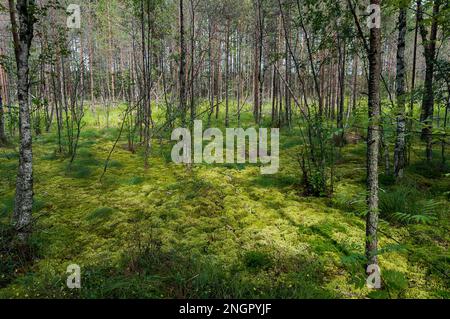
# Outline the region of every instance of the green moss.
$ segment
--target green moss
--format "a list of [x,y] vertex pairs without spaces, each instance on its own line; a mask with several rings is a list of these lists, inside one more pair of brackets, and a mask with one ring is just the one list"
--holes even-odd
[[114,209],[107,207],[103,207],[95,210],[88,215],[87,219],[90,220],[105,219],[109,217],[113,214],[114,210]]
[[[100,179],[105,161],[118,134],[118,128],[98,129],[92,116],[88,112],[75,161],[69,168],[67,156],[54,155],[57,148],[55,134],[45,134],[34,142],[35,195],[35,214],[38,218],[32,240],[38,246],[39,256],[33,263],[0,284],[0,298],[33,297],[64,298],[365,298],[448,298],[448,283],[442,274],[449,260],[447,248],[449,221],[447,194],[450,182],[441,169],[441,174],[422,173],[417,157],[412,158],[412,168],[406,171],[405,182],[394,186],[388,176],[382,184],[381,205],[380,264],[385,285],[384,291],[371,292],[365,287],[364,256],[365,221],[365,147],[363,143],[345,146],[335,170],[335,192],[331,198],[303,198],[298,184],[301,179],[297,158],[299,132],[297,128],[281,131],[281,172],[272,176],[261,176],[258,165],[235,164],[225,165],[194,165],[190,168],[173,164],[170,158],[171,143],[164,139],[161,146],[154,140],[149,167],[144,169],[142,146],[134,154],[126,150],[126,135],[119,141],[105,175]],[[9,224],[13,206],[17,152],[0,149],[0,219]],[[434,224],[401,224],[388,219],[390,212],[409,207],[414,201],[425,202],[432,199],[439,203]],[[81,266],[83,287],[80,291],[69,290],[65,285],[67,264],[76,263]],[[110,125],[117,124],[121,106],[111,111]],[[252,125],[252,114],[243,114],[242,123],[247,126]],[[17,265],[8,261],[5,272],[9,273]],[[404,249],[393,249],[396,240],[402,242]],[[101,127],[106,125],[104,114],[99,112]],[[155,122],[162,115],[155,112]],[[223,117],[216,122],[223,127]]]

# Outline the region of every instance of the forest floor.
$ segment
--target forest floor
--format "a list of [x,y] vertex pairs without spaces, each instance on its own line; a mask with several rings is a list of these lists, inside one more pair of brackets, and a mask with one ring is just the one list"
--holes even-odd
[[[35,226],[32,241],[36,258],[23,266],[5,247],[0,252],[0,298],[34,297],[63,298],[364,298],[450,298],[449,277],[450,179],[448,167],[438,170],[414,156],[404,181],[398,186],[382,174],[381,207],[380,262],[384,289],[380,291],[367,290],[363,259],[365,232],[364,208],[365,178],[365,143],[344,146],[337,163],[335,193],[332,198],[312,198],[302,196],[299,185],[300,171],[296,157],[300,141],[297,130],[282,131],[280,147],[281,161],[279,174],[262,176],[257,165],[194,165],[191,169],[172,163],[170,156],[171,144],[166,141],[162,146],[155,139],[149,169],[144,169],[142,151],[134,154],[126,150],[124,137],[114,152],[105,176],[100,180],[104,164],[118,133],[119,120],[117,114],[111,114],[110,129],[100,129],[90,122],[83,128],[77,158],[69,168],[67,159],[56,155],[57,139],[55,132],[43,134],[34,139]],[[0,148],[0,222],[5,233],[12,211],[18,154],[15,148]],[[427,224],[403,223],[394,220],[388,213],[407,212],[425,207],[431,219]],[[66,269],[71,263],[81,266],[82,289],[70,290],[66,287]]]

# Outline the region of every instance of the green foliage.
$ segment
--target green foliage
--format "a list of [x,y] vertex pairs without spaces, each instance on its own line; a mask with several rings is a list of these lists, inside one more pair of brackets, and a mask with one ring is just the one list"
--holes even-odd
[[397,296],[403,292],[404,290],[408,288],[408,281],[404,274],[401,272],[393,270],[388,270],[382,273],[382,275],[384,284],[386,288],[387,289],[388,289],[390,294],[394,293]]
[[406,213],[397,212],[392,214],[393,218],[401,222],[408,223],[423,223],[423,224],[435,222],[437,218],[435,216],[422,214],[413,215]]

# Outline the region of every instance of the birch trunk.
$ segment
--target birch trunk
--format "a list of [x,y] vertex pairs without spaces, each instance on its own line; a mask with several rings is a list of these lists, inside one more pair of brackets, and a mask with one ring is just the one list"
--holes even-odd
[[[11,21],[13,33],[13,37],[15,41],[15,47],[18,81],[19,124],[19,135],[20,139],[19,150],[19,165],[16,184],[15,204],[13,216],[13,224],[17,232],[19,241],[25,241],[31,229],[32,217],[33,195],[33,178],[32,155],[32,136],[30,118],[29,95],[29,67],[28,63],[35,19],[33,15],[35,1],[31,0],[18,0],[16,5],[19,24],[18,30],[15,15],[14,1],[10,1]],[[15,30],[19,33],[14,35]]]

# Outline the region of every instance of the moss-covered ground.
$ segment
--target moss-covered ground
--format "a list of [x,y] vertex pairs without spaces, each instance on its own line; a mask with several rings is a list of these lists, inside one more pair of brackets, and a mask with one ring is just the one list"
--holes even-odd
[[[57,136],[53,131],[34,138],[35,225],[32,240],[34,258],[31,262],[21,263],[11,257],[8,249],[0,250],[0,298],[114,298],[383,298],[449,298],[449,200],[450,180],[448,168],[434,170],[417,156],[421,150],[415,150],[404,181],[397,186],[387,177],[381,176],[381,204],[383,208],[380,230],[380,263],[383,279],[383,291],[369,291],[366,285],[363,256],[365,232],[364,208],[365,172],[365,143],[344,146],[336,168],[335,194],[330,198],[313,198],[302,196],[299,183],[301,178],[296,155],[300,141],[297,130],[282,131],[280,172],[276,175],[263,176],[256,165],[195,165],[191,168],[174,164],[170,159],[171,143],[154,140],[149,168],[144,170],[142,150],[133,154],[127,150],[125,136],[120,140],[104,177],[100,180],[105,160],[118,134],[119,118],[112,113],[109,130],[88,121],[82,132],[78,154],[73,164],[68,166],[69,159],[56,154]],[[2,228],[6,229],[11,217],[18,155],[17,148],[0,148],[0,217]],[[414,202],[433,203],[432,218],[426,223],[402,223],[388,217],[389,210],[405,209]],[[69,290],[66,286],[66,269],[71,263],[81,266],[82,290]]]

